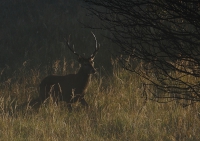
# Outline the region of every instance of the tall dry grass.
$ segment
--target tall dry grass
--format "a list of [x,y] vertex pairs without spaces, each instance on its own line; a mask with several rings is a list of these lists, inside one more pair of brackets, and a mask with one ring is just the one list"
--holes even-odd
[[[26,102],[31,98],[37,97],[38,93],[38,85],[40,81],[46,74],[37,69],[29,70],[22,67],[17,71],[13,77],[1,84],[0,99],[0,140],[40,140],[57,141],[66,140],[73,141],[82,140],[113,141],[124,140],[143,141],[151,140],[158,141],[178,141],[198,141],[200,138],[200,115],[199,104],[183,108],[176,103],[159,104],[149,100],[145,101],[146,100],[140,96],[143,94],[144,89],[140,79],[137,75],[126,71],[122,69],[115,63],[113,65],[113,75],[105,75],[103,77],[100,73],[94,76],[91,84],[86,95],[86,99],[91,107],[87,110],[82,109],[78,103],[73,105],[73,112],[69,113],[64,103],[60,102],[58,106],[51,102],[47,102],[38,109],[26,106],[20,107],[22,103]],[[55,73],[60,74],[64,73],[67,69],[62,68],[67,66],[60,64],[64,61],[55,61],[53,64]],[[100,72],[105,70],[99,70]]]
[[[78,53],[84,52],[87,55],[91,54],[95,45],[95,41],[90,33],[90,29],[82,28],[81,22],[87,25],[95,25],[101,23],[92,17],[88,17],[79,0],[71,0],[67,1],[61,0],[56,4],[41,2],[36,0],[28,1],[18,0],[0,8],[5,12],[1,12],[3,25],[1,29],[2,41],[0,46],[1,50],[1,65],[12,63],[14,67],[7,66],[0,69],[0,140],[5,141],[27,140],[40,141],[57,141],[75,141],[80,140],[86,141],[90,140],[103,141],[116,141],[120,140],[125,141],[145,141],[149,140],[158,141],[185,141],[196,141],[200,140],[200,113],[199,104],[183,108],[176,103],[159,104],[142,98],[144,90],[142,82],[138,76],[122,69],[115,63],[109,62],[111,52],[119,50],[110,41],[100,35],[110,36],[108,32],[93,30],[101,46],[99,53],[95,59],[97,66],[103,66],[98,68],[99,74],[94,76],[91,84],[86,95],[86,99],[90,105],[90,109],[86,111],[77,103],[73,105],[73,112],[69,114],[64,103],[60,103],[58,106],[48,101],[39,108],[27,106],[28,102],[32,99],[38,97],[38,86],[41,80],[48,74],[54,74],[64,75],[67,73],[77,71],[77,64],[70,60],[73,56],[66,47],[65,39],[71,34],[71,44],[74,44],[75,48]],[[113,68],[112,76],[107,70],[110,70]],[[18,65],[23,61],[23,65]]]

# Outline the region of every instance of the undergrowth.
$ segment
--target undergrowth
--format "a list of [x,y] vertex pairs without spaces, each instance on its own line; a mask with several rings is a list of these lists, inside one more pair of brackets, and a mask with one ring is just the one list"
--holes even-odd
[[199,104],[197,104],[184,108],[174,102],[164,104],[160,104],[152,101],[146,100],[142,97],[144,90],[141,80],[137,75],[126,71],[115,65],[113,68],[113,74],[101,76],[100,73],[94,76],[86,95],[86,99],[91,107],[87,110],[84,109],[77,103],[73,105],[73,112],[69,113],[64,102],[60,102],[58,106],[50,102],[45,102],[42,106],[37,108],[26,105],[24,107],[20,107],[20,105],[29,101],[30,99],[38,96],[38,86],[42,78],[45,78],[39,70],[30,70],[20,69],[17,73],[16,71],[18,77],[13,77],[1,84],[1,89],[0,93],[1,97],[0,102],[0,136],[1,140],[50,140],[54,141],[67,140],[71,141],[84,140],[86,141],[91,140],[103,141],[110,140],[114,141],[121,140],[123,141],[138,140],[144,141],[149,140],[162,141],[169,140],[192,141],[200,139],[200,120],[199,122],[200,116]]

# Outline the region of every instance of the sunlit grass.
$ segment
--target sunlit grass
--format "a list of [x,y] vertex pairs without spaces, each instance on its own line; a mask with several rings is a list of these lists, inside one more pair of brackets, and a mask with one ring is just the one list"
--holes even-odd
[[[174,102],[165,104],[161,104],[148,100],[146,101],[142,96],[145,91],[139,76],[122,69],[113,59],[110,64],[109,60],[112,52],[117,51],[117,47],[110,41],[100,34],[110,37],[109,32],[92,30],[94,32],[101,47],[95,59],[95,66],[99,66],[98,74],[94,76],[86,95],[86,99],[91,107],[86,111],[78,103],[73,105],[73,112],[69,113],[65,104],[62,101],[58,106],[48,101],[40,107],[30,107],[28,104],[30,100],[38,97],[39,83],[46,75],[51,74],[65,75],[65,74],[77,71],[78,64],[74,63],[74,55],[68,50],[64,39],[71,35],[71,42],[75,47],[76,51],[82,55],[83,52],[87,56],[91,54],[95,46],[95,41],[91,33],[91,29],[84,29],[77,20],[88,25],[99,24],[101,23],[95,20],[94,17],[89,18],[86,11],[81,8],[77,1],[69,1],[71,8],[64,11],[57,5],[51,4],[39,9],[33,9],[29,11],[18,10],[29,15],[34,15],[35,11],[39,11],[39,17],[37,16],[32,20],[24,19],[23,13],[16,19],[23,19],[24,24],[15,24],[21,22],[17,21],[12,23],[4,21],[6,26],[2,30],[2,41],[6,42],[2,44],[1,57],[10,58],[12,63],[16,64],[15,71],[7,66],[0,71],[0,78],[2,82],[0,84],[0,140],[5,141],[28,141],[26,140],[35,141],[94,141],[168,141],[200,141],[200,111],[198,103],[194,105],[184,108]],[[20,66],[21,61],[17,60],[16,56],[13,56],[14,51],[7,52],[4,47],[11,48],[11,47],[19,49],[21,54],[16,55],[25,62]],[[191,76],[181,77],[187,82],[195,83],[199,80],[195,80]],[[13,8],[6,8],[10,12]],[[177,76],[182,74],[176,74]],[[30,53],[27,55],[23,54]]]
[[10,84],[6,82],[1,84],[0,115],[0,136],[1,140],[57,140],[68,140],[72,141],[83,140],[96,140],[100,141],[111,140],[128,140],[144,140],[142,141],[151,140],[163,141],[168,140],[185,140],[190,141],[199,140],[200,126],[200,115],[199,104],[198,104],[184,108],[174,102],[165,104],[156,103],[145,99],[141,97],[144,90],[141,84],[140,78],[136,75],[115,66],[114,68],[113,75],[101,76],[100,74],[94,77],[86,95],[86,99],[91,107],[87,110],[83,109],[78,103],[73,105],[73,112],[69,113],[65,104],[62,101],[58,106],[51,102],[47,102],[38,109],[33,107],[27,107],[19,108],[23,102],[27,102],[29,98],[37,97],[38,93],[38,85],[40,81],[44,76],[41,76],[39,70],[32,70],[25,72],[21,72],[21,77],[17,78],[11,78]]

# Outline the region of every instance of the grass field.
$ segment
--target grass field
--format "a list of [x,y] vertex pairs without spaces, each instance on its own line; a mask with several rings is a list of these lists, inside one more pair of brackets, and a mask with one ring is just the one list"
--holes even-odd
[[[84,141],[94,140],[99,141],[114,140],[131,141],[145,141],[149,140],[160,141],[196,141],[200,139],[200,115],[199,104],[198,104],[184,108],[174,102],[165,104],[161,104],[147,100],[141,97],[143,93],[144,89],[138,76],[122,69],[118,65],[113,65],[113,75],[111,76],[107,75],[101,76],[101,73],[94,76],[87,93],[86,99],[91,107],[87,110],[82,109],[78,103],[73,105],[73,112],[69,113],[64,103],[61,102],[58,106],[51,102],[47,102],[38,109],[26,106],[22,108],[19,108],[22,103],[26,102],[31,98],[37,97],[38,93],[38,86],[41,80],[46,75],[38,70],[28,70],[21,68],[9,79],[3,83],[1,83],[0,100],[0,140],[15,141],[29,140],[38,141],[46,140],[59,141],[64,140],[75,141],[79,140]],[[63,70],[63,68],[57,68],[57,70]]]
[[95,59],[95,63],[98,68],[98,74],[94,75],[90,86],[86,95],[86,99],[91,107],[85,111],[78,103],[73,105],[73,113],[68,113],[65,103],[61,102],[58,106],[51,102],[46,102],[40,107],[32,107],[27,105],[31,99],[37,98],[39,90],[38,86],[40,82],[46,75],[51,74],[65,75],[65,74],[77,71],[78,65],[75,61],[74,56],[67,48],[64,38],[68,38],[71,34],[71,44],[74,44],[75,50],[79,53],[85,53],[87,56],[93,52],[95,45],[95,41],[91,33],[91,29],[83,28],[82,23],[89,25],[97,25],[101,22],[93,17],[88,16],[84,7],[86,5],[79,0],[40,1],[36,0],[29,1],[18,0],[6,1],[1,3],[1,23],[2,23],[0,35],[1,38],[0,47],[0,141],[85,141],[185,141],[200,141],[200,111],[198,103],[184,108],[176,102],[161,104],[150,100],[146,100],[142,97],[145,91],[140,77],[135,74],[122,69],[115,61],[110,61],[111,55],[118,51],[119,48],[104,36],[110,37],[112,36],[106,31],[92,29],[101,45],[101,47]]

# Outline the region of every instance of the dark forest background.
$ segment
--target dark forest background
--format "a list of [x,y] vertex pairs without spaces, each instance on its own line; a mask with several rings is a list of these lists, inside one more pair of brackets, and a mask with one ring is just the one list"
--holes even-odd
[[111,57],[112,49],[111,50],[112,43],[102,36],[101,35],[110,35],[106,31],[102,31],[93,29],[85,28],[85,25],[91,25],[98,24],[98,19],[89,15],[88,11],[84,8],[87,6],[86,3],[80,0],[32,0],[28,1],[22,0],[13,0],[7,1],[0,1],[0,59],[1,79],[5,80],[11,74],[17,69],[21,66],[25,66],[29,69],[38,68],[42,70],[48,70],[47,72],[48,74],[52,73],[51,69],[53,61],[58,60],[63,61],[63,58],[69,62],[77,58],[69,51],[66,45],[66,39],[70,36],[70,43],[74,45],[77,52],[86,56],[88,56],[94,51],[95,43],[94,37],[92,36],[91,31],[95,34],[97,39],[101,46],[101,48],[96,58],[97,65],[95,66],[110,69],[110,61]]
[[[66,41],[70,34],[70,43],[74,45],[76,52],[88,56],[94,51],[95,41],[91,33],[94,32],[101,47],[95,59],[96,66],[101,73],[112,75],[113,61],[119,62],[125,69],[146,80],[142,81],[145,87],[147,95],[150,95],[150,99],[160,102],[166,101],[166,99],[179,100],[183,99],[190,102],[185,105],[200,101],[200,87],[199,83],[200,63],[200,51],[199,42],[200,36],[199,5],[199,1],[181,1],[165,0],[159,1],[155,0],[141,1],[129,0],[123,1],[117,0],[113,1],[99,0],[58,0],[60,1],[53,0],[49,1],[43,0],[31,0],[30,1],[20,0],[0,1],[0,73],[0,81],[6,81],[11,77],[21,77],[19,73],[35,69],[39,70],[40,78],[53,73],[63,75],[69,72],[74,72],[74,68],[78,68],[78,64],[73,68],[75,57],[69,50],[66,45]],[[60,68],[66,68],[55,72],[55,64],[60,65]],[[114,57],[118,54],[117,59]]]

